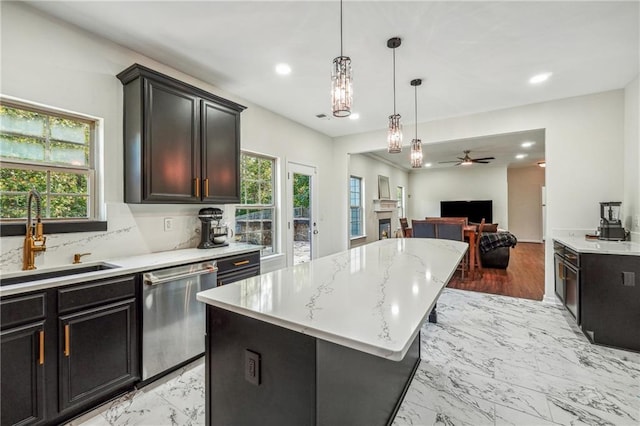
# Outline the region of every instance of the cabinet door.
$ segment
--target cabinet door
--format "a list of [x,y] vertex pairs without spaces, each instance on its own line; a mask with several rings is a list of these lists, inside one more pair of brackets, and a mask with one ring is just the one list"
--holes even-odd
[[237,203],[241,200],[239,196],[240,188],[240,172],[239,168],[240,146],[239,137],[240,127],[239,112],[224,107],[207,101],[202,100],[202,155],[203,181],[203,200],[209,202],[218,202]]
[[130,384],[138,379],[137,355],[136,314],[135,299],[128,299],[120,302],[59,317],[59,357],[60,361],[59,376],[59,402],[61,411],[85,402],[104,396]]
[[4,330],[0,334],[0,361],[1,407],[1,425],[25,425],[36,424],[44,419],[45,394],[44,371],[45,354],[44,349],[44,321]]
[[555,292],[559,299],[564,303],[565,299],[565,267],[563,262],[561,258],[556,254],[554,256],[555,286]]
[[146,79],[145,84],[145,118],[144,123],[145,143],[143,165],[145,202],[173,202],[180,203],[200,201],[200,155],[198,98],[158,82]]

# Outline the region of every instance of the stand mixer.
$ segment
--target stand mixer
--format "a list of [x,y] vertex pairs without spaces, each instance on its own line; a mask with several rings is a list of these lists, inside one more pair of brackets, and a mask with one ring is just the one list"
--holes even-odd
[[[218,208],[208,207],[199,210],[198,217],[202,221],[201,236],[201,240],[198,246],[199,249],[205,249],[226,246],[229,244],[227,240],[229,237],[229,230],[228,226],[220,223],[223,217],[223,211]],[[233,234],[231,230],[231,237]]]

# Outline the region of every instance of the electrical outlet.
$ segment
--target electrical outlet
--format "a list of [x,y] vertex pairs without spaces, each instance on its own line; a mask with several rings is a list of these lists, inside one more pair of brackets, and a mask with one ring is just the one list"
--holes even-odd
[[636,214],[634,218],[634,228],[636,229],[640,229],[640,214]]
[[173,219],[174,218],[164,218],[164,231],[167,232],[171,232],[174,230]]
[[261,383],[261,357],[259,353],[254,352],[247,349],[245,352],[245,380],[254,385],[259,386]]

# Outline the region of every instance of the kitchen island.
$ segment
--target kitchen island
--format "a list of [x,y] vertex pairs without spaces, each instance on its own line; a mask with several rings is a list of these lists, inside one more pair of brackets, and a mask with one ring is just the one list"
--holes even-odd
[[419,331],[467,249],[467,243],[444,240],[414,238],[410,239],[386,239],[302,264],[199,293],[197,299],[207,304],[206,369],[206,396],[207,424],[316,425],[382,425],[391,423],[420,360]]

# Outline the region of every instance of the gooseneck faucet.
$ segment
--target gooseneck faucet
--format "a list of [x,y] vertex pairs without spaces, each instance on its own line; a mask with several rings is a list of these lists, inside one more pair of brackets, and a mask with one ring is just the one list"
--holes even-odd
[[[27,213],[26,234],[23,247],[23,270],[31,270],[36,269],[35,264],[35,253],[47,250],[45,244],[47,238],[43,236],[43,225],[41,219],[41,197],[37,190],[31,189],[28,194]],[[35,197],[36,204],[36,219],[35,223],[32,223],[32,202]]]

